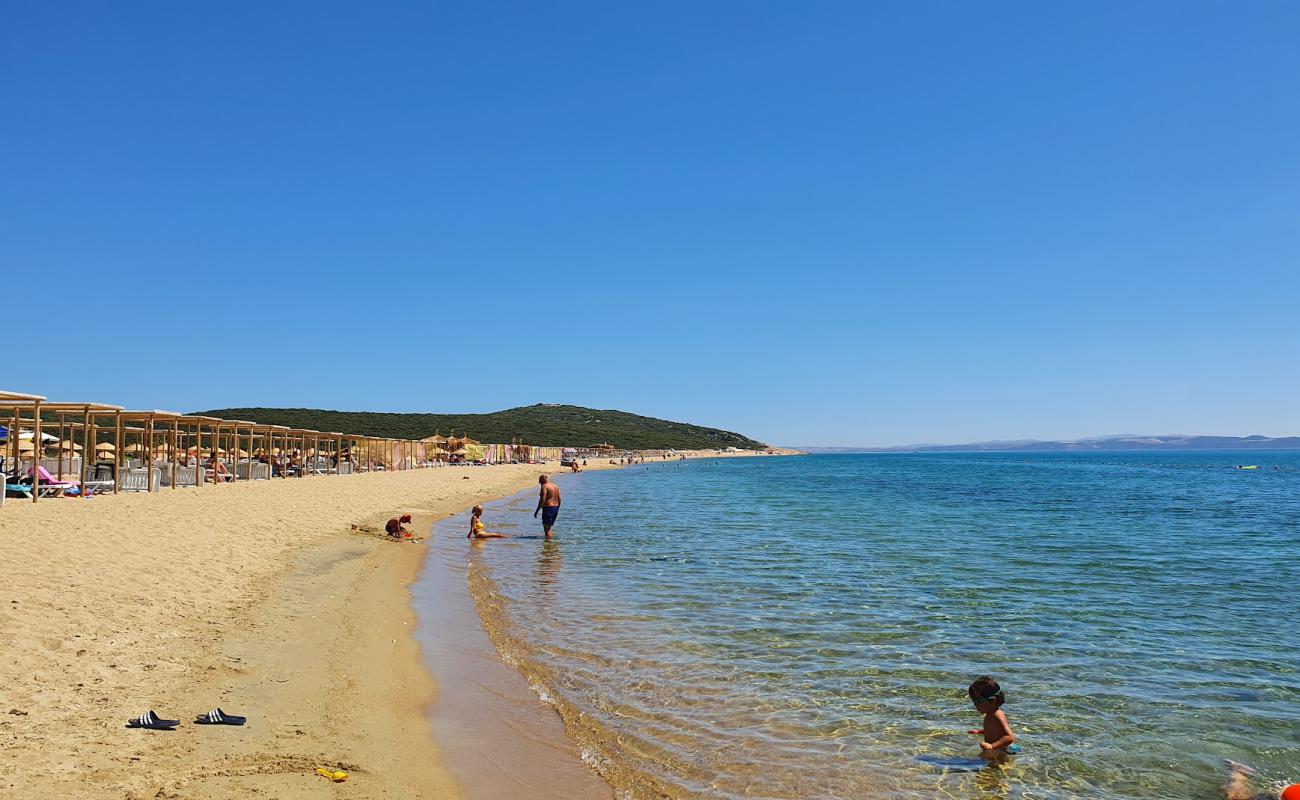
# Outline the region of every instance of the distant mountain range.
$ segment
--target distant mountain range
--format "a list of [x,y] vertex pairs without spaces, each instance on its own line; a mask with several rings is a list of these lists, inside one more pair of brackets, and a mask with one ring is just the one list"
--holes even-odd
[[1179,435],[1146,435],[1122,434],[1073,440],[1027,440],[993,441],[949,445],[923,444],[879,448],[863,447],[802,447],[797,449],[811,453],[920,452],[1015,452],[1038,451],[1106,451],[1145,450],[1283,450],[1300,449],[1300,437],[1269,437],[1256,435],[1243,437]]

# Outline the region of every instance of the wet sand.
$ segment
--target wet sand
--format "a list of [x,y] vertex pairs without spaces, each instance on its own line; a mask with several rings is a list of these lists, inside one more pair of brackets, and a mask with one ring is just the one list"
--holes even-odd
[[[610,800],[613,789],[583,764],[557,713],[531,691],[523,675],[502,661],[485,632],[467,585],[464,560],[456,564],[456,542],[448,553],[430,547],[422,573],[411,593],[421,622],[416,635],[423,648],[425,662],[442,691],[430,711],[436,738],[445,766],[460,786],[465,800],[513,800],[522,796],[534,800]],[[465,540],[462,547],[491,547],[494,542],[474,543]],[[434,535],[455,535],[445,527]]]

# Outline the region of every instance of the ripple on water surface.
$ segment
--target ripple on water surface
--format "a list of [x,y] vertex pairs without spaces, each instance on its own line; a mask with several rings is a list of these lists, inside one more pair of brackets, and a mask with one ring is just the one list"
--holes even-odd
[[[470,548],[470,580],[496,644],[562,712],[586,759],[631,796],[790,797],[1038,797],[1161,798],[1214,797],[1226,757],[1258,766],[1260,787],[1300,776],[1300,609],[1295,593],[1300,527],[1300,453],[1101,455],[886,455],[699,461],[580,476],[567,482],[558,543],[519,537]],[[975,738],[963,732],[979,723],[963,691],[973,676],[997,676],[1009,693],[1008,713],[1026,750],[999,768],[974,769]],[[489,528],[534,535],[531,494],[490,506]],[[466,547],[458,517],[444,527],[440,547]],[[1244,460],[1281,468],[1242,472],[1230,468]]]

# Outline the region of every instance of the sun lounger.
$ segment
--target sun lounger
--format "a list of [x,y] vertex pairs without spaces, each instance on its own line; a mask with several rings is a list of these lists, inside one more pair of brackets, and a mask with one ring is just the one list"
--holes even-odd
[[[150,471],[143,469],[124,470],[122,476],[121,491],[158,491],[161,481],[161,470],[156,467]],[[145,484],[147,479],[149,483]]]
[[238,480],[249,480],[251,471],[251,479],[256,480],[264,480],[270,478],[270,465],[259,462],[241,462],[236,465],[236,475]]
[[186,467],[182,466],[174,469],[176,486],[180,487],[187,486],[196,486],[198,479],[198,467]]
[[56,497],[62,495],[64,491],[78,487],[77,483],[69,481],[61,481],[57,479],[42,465],[28,471],[28,476],[34,479],[39,475],[38,493],[40,497]]

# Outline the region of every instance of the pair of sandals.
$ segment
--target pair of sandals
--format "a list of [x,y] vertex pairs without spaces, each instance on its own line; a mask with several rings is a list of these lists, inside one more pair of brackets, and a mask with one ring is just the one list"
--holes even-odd
[[[182,721],[176,720],[161,719],[152,709],[137,717],[128,720],[126,727],[131,728],[158,730],[172,730]],[[242,726],[248,721],[246,717],[228,714],[218,707],[211,711],[196,717],[193,723],[201,725],[223,725]]]

